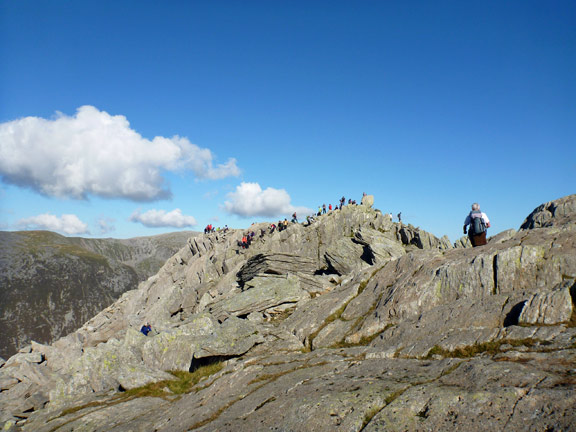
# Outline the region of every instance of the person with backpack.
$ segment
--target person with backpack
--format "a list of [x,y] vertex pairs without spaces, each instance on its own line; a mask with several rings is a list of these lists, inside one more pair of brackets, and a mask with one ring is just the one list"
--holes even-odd
[[470,240],[473,247],[481,246],[487,244],[487,230],[490,226],[490,222],[486,214],[480,211],[480,207],[478,203],[475,203],[471,206],[472,210],[465,219],[463,230],[464,234],[468,234]]

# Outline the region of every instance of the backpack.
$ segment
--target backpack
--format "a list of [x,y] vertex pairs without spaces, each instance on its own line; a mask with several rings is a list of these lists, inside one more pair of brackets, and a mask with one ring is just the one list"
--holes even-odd
[[486,226],[484,220],[483,220],[481,212],[477,211],[469,213],[472,220],[472,224],[471,222],[470,227],[471,234],[476,235],[480,234],[486,231]]

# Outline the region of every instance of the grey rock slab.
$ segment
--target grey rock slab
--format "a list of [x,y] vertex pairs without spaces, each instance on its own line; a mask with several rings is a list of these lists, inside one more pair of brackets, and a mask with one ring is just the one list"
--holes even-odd
[[100,406],[87,407],[75,413],[51,419],[43,424],[38,420],[24,426],[23,431],[44,432],[56,431],[61,432],[83,431],[98,432],[118,431],[149,432],[152,419],[149,414],[166,408],[171,402],[158,398],[145,397],[131,400],[121,403],[106,402]]
[[0,375],[0,391],[3,391],[8,390],[16,385],[16,384],[20,381],[12,376],[4,375]]
[[357,295],[361,285],[367,276],[366,273],[361,273],[351,280],[345,281],[340,285],[337,286],[331,291],[299,306],[293,313],[279,325],[298,337],[304,343],[308,341],[310,336],[319,331],[328,319],[336,314]]
[[[436,379],[456,362],[449,361],[430,363],[416,363],[386,360],[379,359],[359,361],[353,358],[343,358],[338,362],[296,369],[289,373],[274,375],[260,387],[224,410],[217,419],[198,430],[232,430],[244,427],[250,430],[260,430],[274,428],[281,430],[325,431],[342,430],[360,430],[367,415],[385,405],[388,398],[410,386],[411,381],[430,380]],[[266,374],[266,369],[260,373]]]
[[[507,430],[525,430],[528,423],[530,429],[536,425],[538,430],[543,430],[554,425],[554,429],[568,430],[574,421],[574,415],[569,407],[574,405],[576,398],[567,388],[556,387],[554,383],[557,375],[527,364],[505,361],[495,362],[486,359],[464,361],[453,371],[437,380],[410,387],[372,418],[366,427],[367,431],[400,430]],[[549,405],[544,394],[550,396]]]
[[348,238],[344,237],[339,239],[332,245],[326,249],[324,256],[330,268],[331,268],[339,274],[344,275],[367,268],[371,264],[363,259],[364,253],[364,247],[361,245],[352,241],[352,238]]
[[321,329],[312,341],[312,348],[314,349],[330,347],[342,342],[354,326],[356,324],[352,321],[345,321],[338,319],[336,319]]
[[249,281],[257,275],[268,274],[285,275],[289,273],[295,273],[314,274],[318,267],[318,263],[316,259],[292,254],[282,253],[270,253],[266,254],[258,254],[250,258],[240,270],[237,275],[242,284]]
[[519,324],[533,325],[536,324],[555,324],[569,322],[573,314],[573,299],[570,290],[571,286],[557,289],[551,292],[539,293],[533,294],[526,302],[519,317]]
[[217,356],[221,357],[241,355],[258,343],[263,342],[263,337],[258,330],[258,326],[247,320],[231,317],[221,324],[208,314],[200,314],[192,322],[169,331],[163,332],[147,340],[142,349],[143,361],[148,367],[165,371],[174,370],[188,371],[193,365],[193,360],[205,357]]
[[284,303],[294,303],[311,298],[310,294],[301,288],[297,277],[292,275],[282,276],[271,276],[254,278],[249,282],[250,286],[246,287],[244,291],[233,296],[214,303],[209,307],[209,311],[216,316],[220,316],[223,312],[230,315],[247,315],[253,312],[257,312],[265,310]]
[[368,261],[372,264],[381,264],[393,258],[398,258],[406,253],[404,248],[395,240],[380,231],[368,228],[361,228],[355,232],[354,239],[356,242],[365,247],[364,254],[369,255]]

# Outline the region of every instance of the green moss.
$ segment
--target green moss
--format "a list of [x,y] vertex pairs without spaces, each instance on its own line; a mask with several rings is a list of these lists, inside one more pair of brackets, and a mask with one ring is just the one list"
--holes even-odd
[[308,338],[308,344],[307,348],[311,351],[312,342],[316,337],[327,325],[336,320],[340,318],[341,315],[347,306],[349,302],[344,303],[339,309],[326,318],[326,320],[317,328],[315,332],[311,333]]
[[441,281],[439,281],[436,283],[435,290],[435,296],[437,299],[441,299],[442,297],[442,285]]
[[386,397],[385,402],[387,406],[403,394],[408,388],[408,387],[405,388],[392,393]]
[[329,347],[335,349],[343,348],[347,348],[359,346],[368,346],[371,342],[388,329],[396,325],[389,323],[383,330],[372,335],[363,337],[356,343],[350,343],[343,341],[337,343]]
[[530,338],[518,340],[503,339],[495,341],[491,341],[458,348],[454,350],[447,350],[437,345],[430,349],[428,353],[424,358],[429,359],[437,355],[447,358],[469,358],[481,354],[495,355],[500,352],[500,347],[506,344],[514,347],[523,346],[532,347],[540,341]]
[[367,411],[364,416],[362,427],[361,426],[360,430],[363,430],[378,413],[383,409],[385,405],[384,406],[376,405],[378,406],[374,406]]
[[198,368],[195,372],[175,371],[169,372],[177,379],[171,380],[164,380],[155,382],[117,394],[111,400],[99,402],[93,402],[63,410],[59,416],[60,417],[75,413],[88,408],[104,406],[105,407],[111,406],[137,398],[144,397],[155,397],[165,399],[170,399],[176,396],[192,392],[193,387],[203,379],[220,371],[224,366],[223,362],[220,362]]

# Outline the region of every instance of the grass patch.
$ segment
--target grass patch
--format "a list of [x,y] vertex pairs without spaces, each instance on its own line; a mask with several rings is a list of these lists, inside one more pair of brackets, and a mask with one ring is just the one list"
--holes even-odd
[[392,393],[385,398],[385,402],[387,406],[399,397],[409,388],[407,387],[405,388]]
[[[307,348],[311,350],[312,344],[313,341],[320,332],[328,325],[332,322],[340,318],[346,308],[350,302],[360,295],[364,290],[374,275],[383,268],[383,266],[373,272],[370,277],[360,283],[358,289],[357,294],[352,298],[346,302],[337,310],[334,313],[327,317],[325,321],[319,326],[317,330],[309,335]],[[372,306],[375,308],[375,305]]]
[[272,325],[277,326],[291,315],[293,314],[296,309],[296,307],[292,308],[290,308],[274,314],[269,321]]
[[361,426],[360,430],[363,430],[370,422],[385,406],[386,405],[382,406],[375,406],[370,409],[365,413],[362,426]]
[[316,330],[308,336],[308,342],[306,346],[307,352],[311,351],[312,343],[317,336],[326,326],[340,318],[341,315],[347,306],[349,302],[346,302],[337,310],[329,316],[326,319]]
[[510,345],[514,347],[524,346],[531,347],[539,343],[539,341],[531,338],[526,339],[517,340],[505,339],[481,343],[454,349],[456,350],[447,350],[437,345],[432,348],[424,358],[425,359],[430,359],[438,355],[445,358],[468,358],[483,354],[494,355],[500,352],[501,345]]
[[383,330],[372,335],[362,337],[358,342],[354,343],[347,342],[341,341],[329,347],[334,349],[343,348],[348,348],[362,346],[366,346],[370,344],[370,343],[384,332],[390,328],[396,326],[390,322]]
[[[62,411],[59,417],[61,417],[78,412],[78,411],[89,408],[103,406],[108,404],[105,402],[91,402],[80,406],[69,408]],[[49,420],[49,421],[54,420],[54,418]]]
[[169,372],[177,379],[171,380],[164,380],[155,382],[120,393],[114,396],[111,400],[100,402],[92,402],[63,410],[58,417],[62,417],[92,407],[106,407],[111,406],[137,398],[144,397],[156,397],[164,399],[169,399],[184,394],[190,393],[195,385],[199,383],[202,379],[212,375],[220,371],[224,367],[224,362],[220,362],[200,367],[195,372],[175,371]]

